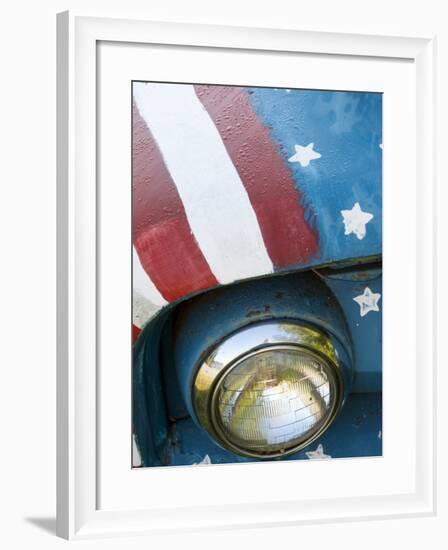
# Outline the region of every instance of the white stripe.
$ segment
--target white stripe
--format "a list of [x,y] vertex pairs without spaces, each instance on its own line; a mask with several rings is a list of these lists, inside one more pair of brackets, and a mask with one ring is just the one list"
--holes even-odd
[[166,305],[167,301],[162,296],[142,266],[141,262],[135,247],[133,247],[133,290],[138,293],[144,298],[149,301],[151,305],[160,307]]
[[155,305],[142,296],[134,287],[133,292],[133,305],[132,309],[133,317],[133,325],[141,329],[160,311],[161,307],[160,305]]
[[190,85],[134,83],[133,92],[137,107],[161,150],[162,156],[181,197],[191,229],[215,277],[223,283],[273,272],[272,262],[266,250],[257,219],[243,184],[212,120]]

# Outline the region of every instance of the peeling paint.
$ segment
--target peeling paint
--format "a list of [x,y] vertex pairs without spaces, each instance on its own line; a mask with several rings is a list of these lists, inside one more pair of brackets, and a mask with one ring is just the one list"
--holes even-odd
[[155,305],[144,297],[138,290],[134,289],[133,294],[133,306],[132,310],[133,324],[140,329],[156,315],[160,310],[160,306]]

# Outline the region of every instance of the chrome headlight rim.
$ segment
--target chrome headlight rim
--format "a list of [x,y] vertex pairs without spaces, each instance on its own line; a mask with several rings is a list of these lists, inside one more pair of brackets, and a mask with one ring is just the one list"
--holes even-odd
[[[308,446],[325,432],[335,419],[344,401],[344,377],[343,370],[347,367],[339,361],[331,339],[326,333],[295,320],[269,321],[247,326],[226,338],[211,351],[200,364],[193,379],[192,398],[195,415],[200,424],[212,438],[220,446],[241,456],[259,459],[275,459],[293,454]],[[328,413],[314,433],[290,448],[275,452],[256,452],[239,446],[230,441],[221,428],[217,412],[216,399],[222,382],[229,373],[247,359],[270,350],[276,351],[289,350],[299,350],[324,363],[332,374],[331,382],[334,398]],[[239,349],[241,336],[246,337],[251,345],[243,350]]]

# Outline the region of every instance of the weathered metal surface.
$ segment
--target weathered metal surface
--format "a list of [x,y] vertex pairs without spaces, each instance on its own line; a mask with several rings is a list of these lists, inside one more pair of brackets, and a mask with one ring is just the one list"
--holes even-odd
[[279,153],[279,147],[273,137],[267,124],[257,116],[251,101],[251,90],[237,87],[197,86],[195,91],[216,126],[246,190],[260,226],[264,242],[275,269],[279,269],[294,265],[305,264],[318,254],[319,246],[317,233],[307,219],[309,212],[304,205],[305,201],[300,189],[296,186],[291,169]]
[[138,450],[142,460],[142,465],[149,466],[159,466],[167,463],[166,448],[170,428],[164,393],[163,375],[160,360],[160,346],[161,334],[169,313],[167,310],[147,325],[143,332],[142,338],[139,338],[133,350],[132,396],[133,404],[132,410],[133,422],[133,433]]
[[133,231],[134,242],[145,270],[149,272],[152,279],[166,300],[173,301],[186,295],[218,284],[194,238],[192,238],[189,224],[180,198],[173,180],[165,165],[159,150],[138,111],[134,105],[133,114]]
[[133,150],[133,197],[134,245],[141,269],[134,270],[134,287],[138,276],[138,310],[143,299],[151,303],[147,319],[140,317],[134,323],[142,327],[156,308],[218,285],[277,272],[352,261],[381,254],[381,201],[382,133],[381,94],[237,87],[134,83]]
[[[135,438],[144,465],[201,463],[207,455],[213,462],[234,462],[246,460],[218,448],[191,419],[190,393],[193,370],[200,355],[229,333],[253,322],[276,318],[299,318],[330,333],[351,356],[354,378],[349,399],[336,423],[317,443],[323,446],[306,450],[293,458],[377,455],[381,453],[381,344],[382,294],[380,266],[362,265],[381,258],[382,99],[381,94],[280,89],[135,83],[133,122],[133,335],[137,342],[134,348],[133,417]],[[183,319],[171,315],[177,305],[197,294],[191,306],[184,308]],[[172,342],[177,334],[180,350],[177,372]],[[368,392],[360,400],[355,392]]]
[[[181,421],[194,415],[191,403],[191,387],[194,369],[200,358],[219,341],[239,328],[264,320],[279,318],[298,319],[320,327],[336,338],[339,354],[351,353],[353,378],[347,402],[336,424],[316,444],[322,443],[331,456],[360,456],[381,454],[381,441],[372,438],[372,432],[381,430],[380,402],[382,385],[381,360],[382,340],[381,336],[382,320],[381,306],[361,316],[361,307],[356,298],[363,295],[368,287],[373,294],[381,295],[381,272],[378,266],[369,266],[361,269],[323,270],[318,273],[306,272],[241,283],[233,287],[225,287],[194,299],[190,305],[177,308],[173,317],[168,308],[164,312],[164,329],[157,318],[145,330],[134,351],[134,426],[144,465],[165,464],[190,464],[198,461],[198,453],[208,453],[213,461],[235,462],[242,459],[222,450],[204,434],[204,430],[196,424]],[[380,404],[370,413],[367,405],[371,402]],[[361,392],[366,400],[364,404],[354,396]],[[158,447],[153,445],[154,433],[158,434]],[[307,458],[301,452],[296,458]],[[352,435],[356,437],[355,441],[349,440]],[[176,353],[178,365],[175,369]]]
[[[269,128],[273,140],[277,143],[284,162],[290,165],[295,183],[315,222],[319,237],[319,253],[315,260],[322,263],[372,255],[381,253],[382,155],[382,94],[303,90],[297,91],[273,90],[265,88],[250,88],[249,93],[255,112]],[[350,210],[358,202],[363,210],[374,216],[367,224],[365,237],[359,238],[352,232],[346,236],[341,211]],[[288,162],[294,152],[292,146],[295,142],[304,145],[312,143],[321,156],[305,167],[299,162]]]
[[[315,442],[301,451],[291,455],[282,460],[306,460],[312,458],[317,458],[315,451],[321,445],[324,454],[333,459],[340,458],[367,456],[382,456],[382,404],[381,393],[360,393],[350,395],[343,409],[329,430]],[[209,439],[204,431],[199,430],[191,419],[186,419],[173,424],[170,438],[167,442],[167,453],[171,465],[188,465],[199,464],[208,455],[208,464],[252,462],[254,459],[239,456],[219,447]]]
[[[283,320],[296,319],[322,330],[333,336],[333,342],[341,358],[351,353],[351,340],[342,310],[334,296],[320,278],[312,273],[306,272],[241,283],[232,287],[224,287],[194,299],[189,303],[178,308],[174,330],[174,357],[183,400],[193,418],[195,414],[192,402],[192,388],[195,371],[202,357],[229,335],[246,326],[262,321],[276,319]],[[352,380],[346,380],[346,387],[350,386]]]
[[345,270],[341,272],[327,272],[323,278],[325,282],[332,291],[343,309],[345,318],[352,338],[355,370],[355,376],[352,391],[359,392],[382,392],[382,296],[379,300],[378,311],[372,310],[362,316],[360,306],[356,298],[364,295],[366,288],[375,294],[382,294],[382,269],[374,268],[358,270]]

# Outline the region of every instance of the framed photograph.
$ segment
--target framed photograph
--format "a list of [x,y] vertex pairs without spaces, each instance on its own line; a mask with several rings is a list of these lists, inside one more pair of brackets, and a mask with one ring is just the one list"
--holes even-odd
[[68,538],[307,523],[315,521],[431,515],[434,510],[434,439],[433,152],[434,148],[433,39],[391,37],[162,23],[86,17],[63,12],[58,17],[58,535]]
[[382,93],[364,91],[341,91],[132,81],[133,280],[133,421],[135,444],[132,465],[144,467],[346,457],[382,456],[382,154]]

